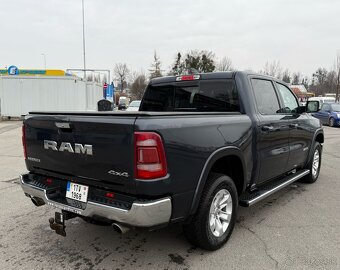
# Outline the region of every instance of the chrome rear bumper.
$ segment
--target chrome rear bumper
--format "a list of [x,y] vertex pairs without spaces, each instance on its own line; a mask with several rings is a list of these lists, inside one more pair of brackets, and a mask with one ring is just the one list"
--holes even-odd
[[21,186],[25,194],[32,198],[40,198],[47,204],[82,216],[89,217],[98,216],[106,218],[110,220],[138,227],[151,227],[162,224],[168,223],[170,219],[172,209],[170,197],[163,198],[158,200],[145,202],[134,202],[130,210],[126,210],[89,201],[88,201],[85,209],[81,209],[53,201],[47,197],[46,190],[25,182],[26,175],[20,175]]

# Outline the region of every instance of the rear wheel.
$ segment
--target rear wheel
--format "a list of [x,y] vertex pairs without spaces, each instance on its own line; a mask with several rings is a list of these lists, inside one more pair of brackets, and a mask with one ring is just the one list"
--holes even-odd
[[184,225],[184,232],[187,238],[193,245],[209,250],[216,250],[225,244],[228,240],[233,230],[235,224],[237,207],[238,205],[238,194],[234,183],[230,177],[220,174],[211,174],[202,195],[198,209],[192,220],[189,224]]
[[334,127],[335,123],[334,117],[333,119],[332,116],[329,120],[329,125],[330,127]]
[[313,154],[310,159],[306,167],[306,169],[310,169],[310,173],[303,178],[302,178],[301,182],[308,183],[314,183],[318,178],[320,172],[321,164],[321,158],[322,148],[320,144],[321,143],[315,142],[314,145]]

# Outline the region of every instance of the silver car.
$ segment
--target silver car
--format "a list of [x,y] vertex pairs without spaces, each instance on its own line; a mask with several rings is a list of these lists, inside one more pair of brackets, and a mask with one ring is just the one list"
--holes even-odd
[[136,101],[132,101],[129,106],[126,110],[127,111],[138,111],[141,103],[141,100],[134,100]]

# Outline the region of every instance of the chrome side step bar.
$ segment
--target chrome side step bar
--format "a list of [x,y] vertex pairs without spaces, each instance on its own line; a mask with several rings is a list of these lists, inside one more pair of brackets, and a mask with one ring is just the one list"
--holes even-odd
[[258,190],[251,193],[246,193],[241,196],[239,200],[239,205],[241,206],[248,207],[260,201],[278,191],[310,173],[310,171],[308,170],[302,170],[293,174],[265,185]]

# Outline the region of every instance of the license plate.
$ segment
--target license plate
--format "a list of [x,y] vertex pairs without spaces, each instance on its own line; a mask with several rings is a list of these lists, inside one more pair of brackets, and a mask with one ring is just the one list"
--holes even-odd
[[78,201],[85,202],[86,204],[87,200],[89,187],[87,186],[78,184],[68,181],[67,185],[66,196],[68,198]]

